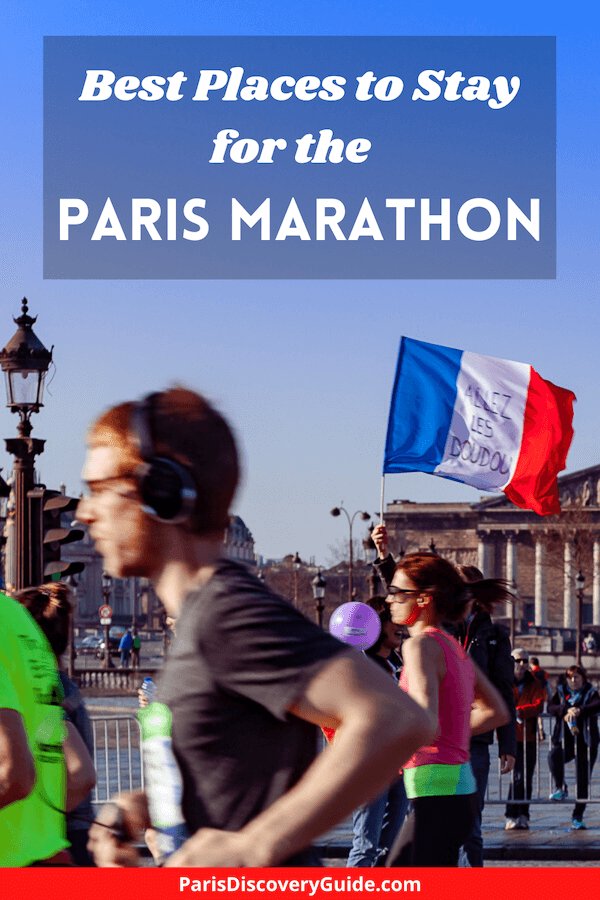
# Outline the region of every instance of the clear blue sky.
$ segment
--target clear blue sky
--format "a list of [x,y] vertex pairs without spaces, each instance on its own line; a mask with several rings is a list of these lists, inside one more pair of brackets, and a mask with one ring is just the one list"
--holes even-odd
[[[47,346],[55,345],[56,372],[33,433],[49,442],[40,464],[42,479],[51,487],[64,480],[72,493],[78,491],[85,429],[93,415],[109,404],[179,380],[207,393],[233,421],[243,448],[246,476],[235,507],[254,533],[258,553],[272,557],[295,551],[325,561],[329,545],[346,535],[344,521],[329,517],[329,508],[343,500],[349,509],[378,509],[380,470],[390,392],[399,334],[534,364],[543,376],[574,390],[578,397],[569,471],[599,462],[599,313],[598,164],[600,120],[596,68],[599,56],[598,13],[587,3],[553,12],[550,3],[505,2],[493,11],[480,2],[385,3],[303,2],[173,2],[35,3],[27,0],[4,11],[0,60],[2,141],[0,145],[0,242],[1,246],[0,345],[11,336],[21,296],[27,295],[39,320],[35,330]],[[74,34],[235,34],[309,34],[556,35],[558,39],[558,276],[556,281],[212,282],[42,281],[42,36]],[[386,498],[475,499],[477,492],[435,477],[389,476]],[[0,436],[12,436],[17,422],[0,406]],[[2,449],[0,459],[6,473],[11,461]]]

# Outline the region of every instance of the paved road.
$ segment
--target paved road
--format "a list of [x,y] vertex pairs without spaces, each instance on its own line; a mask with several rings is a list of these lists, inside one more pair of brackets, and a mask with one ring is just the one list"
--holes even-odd
[[[530,831],[504,831],[504,810],[502,806],[492,805],[485,808],[483,828],[485,860],[496,865],[537,865],[569,865],[575,861],[584,865],[600,865],[600,804],[589,804],[586,815],[587,831],[575,832],[570,830],[572,803],[547,803],[531,808]],[[349,821],[329,832],[319,843],[323,857],[330,859],[346,860],[351,840],[351,826]]]

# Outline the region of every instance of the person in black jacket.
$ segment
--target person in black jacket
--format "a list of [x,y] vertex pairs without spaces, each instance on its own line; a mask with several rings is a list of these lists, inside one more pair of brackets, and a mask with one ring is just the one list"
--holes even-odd
[[[497,730],[501,774],[507,774],[514,768],[516,753],[516,718],[513,687],[514,679],[514,666],[511,655],[510,639],[505,629],[493,623],[490,614],[497,598],[492,594],[488,600],[479,602],[476,608],[472,602],[462,623],[445,626],[448,631],[456,637],[486,676],[499,691],[510,712],[511,721]],[[479,809],[471,834],[463,848],[470,865],[476,867],[483,867],[483,843],[481,831],[481,824],[490,765],[489,748],[493,741],[493,733],[489,732],[471,739],[471,764],[477,785]],[[386,526],[380,525],[373,530],[371,537],[379,554],[375,564],[385,584],[389,584],[394,573],[395,565],[393,558],[388,552]],[[465,580],[470,582],[483,580],[483,574],[475,567],[458,567]]]
[[547,707],[550,714],[555,716],[555,724],[552,736],[552,745],[549,755],[549,766],[557,789],[550,795],[550,800],[565,800],[568,792],[564,779],[564,763],[576,759],[577,802],[574,807],[572,817],[572,830],[586,829],[582,818],[587,805],[580,799],[588,796],[588,785],[598,752],[599,736],[597,717],[600,710],[600,695],[587,680],[585,668],[578,665],[571,665],[566,671],[564,682],[558,684],[557,689]]
[[[514,769],[516,756],[516,717],[513,686],[514,680],[514,668],[510,639],[505,629],[492,621],[491,616],[496,598],[491,596],[470,606],[465,619],[454,628],[455,637],[460,641],[475,662],[501,694],[511,714],[511,721],[497,729],[498,750],[500,761],[500,774],[508,774]],[[483,844],[481,828],[490,764],[489,748],[493,741],[493,731],[472,738],[470,747],[471,753],[471,763],[478,787],[479,813],[470,836],[465,843],[464,850],[470,865],[476,867],[483,867]],[[484,580],[481,571],[473,566],[458,566],[466,582]]]
[[[353,841],[347,861],[349,867],[370,867],[382,865],[405,819],[409,804],[404,786],[403,778],[401,774],[384,792],[369,803],[358,808],[353,814]],[[364,651],[367,656],[397,682],[403,662],[399,653],[403,637],[403,629],[392,622],[390,609],[384,597],[372,597],[367,604],[378,613],[381,624],[381,632],[375,644]]]

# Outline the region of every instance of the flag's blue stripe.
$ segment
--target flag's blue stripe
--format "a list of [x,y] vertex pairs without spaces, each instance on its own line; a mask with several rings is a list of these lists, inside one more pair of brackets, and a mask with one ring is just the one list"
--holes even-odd
[[463,351],[402,337],[390,409],[383,469],[384,474],[415,471],[432,472],[441,461],[456,399],[456,385]]

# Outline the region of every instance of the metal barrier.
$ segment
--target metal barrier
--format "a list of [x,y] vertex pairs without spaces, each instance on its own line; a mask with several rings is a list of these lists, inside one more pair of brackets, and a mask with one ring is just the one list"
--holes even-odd
[[[514,794],[514,774],[500,776],[500,763],[494,768],[494,760],[498,753],[498,747],[496,743],[490,746],[490,756],[491,762],[486,799],[486,804],[505,804],[509,802],[517,806],[550,804],[555,805],[581,803],[600,803],[597,787],[597,777],[594,785],[594,772],[590,772],[589,755],[588,753],[588,797],[577,798],[576,789],[576,774],[577,758],[564,766],[564,779],[568,789],[568,797],[558,801],[548,799],[556,787],[549,768],[548,756],[552,746],[551,736],[554,729],[555,717],[544,713],[539,719],[543,726],[544,740],[540,739],[539,729],[536,729],[536,740],[528,745],[524,741],[524,768],[526,772],[528,750],[535,752],[535,767],[533,773],[531,799],[509,799],[509,789],[512,784]],[[574,747],[577,753],[577,741]],[[596,787],[596,796],[593,795]]]
[[139,723],[134,716],[118,716],[98,717],[92,716],[91,721],[93,734],[94,752],[93,758],[96,771],[96,786],[93,793],[92,802],[96,804],[102,804],[118,793],[143,788],[144,784]]
[[[119,716],[97,717],[91,717],[94,743],[94,761],[97,777],[92,803],[99,804],[105,802],[119,792],[143,788],[144,784],[139,722],[135,716]],[[540,717],[544,725],[545,739],[540,741],[537,731],[534,745],[535,761],[531,799],[510,799],[510,803],[515,805],[572,804],[577,801],[588,803],[600,803],[600,796],[592,773],[588,770],[589,797],[580,798],[576,797],[576,760],[565,766],[565,780],[569,793],[568,798],[560,801],[550,801],[548,796],[556,790],[548,765],[548,752],[551,748],[551,737],[555,718],[546,714]],[[503,805],[509,802],[509,786],[514,783],[514,775],[500,775],[499,766],[495,767],[493,762],[498,750],[495,742],[490,748],[491,765],[486,798],[486,805],[494,804]]]

